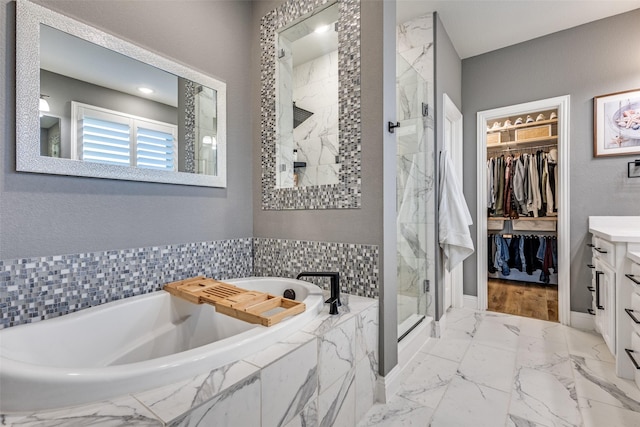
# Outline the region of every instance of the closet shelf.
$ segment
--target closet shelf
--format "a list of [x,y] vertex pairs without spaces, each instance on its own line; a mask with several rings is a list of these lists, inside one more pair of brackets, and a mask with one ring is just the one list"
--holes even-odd
[[503,132],[511,130],[526,128],[538,126],[546,124],[556,124],[558,121],[558,119],[551,119],[547,120],[543,120],[535,122],[525,123],[518,125],[512,125],[507,127],[503,127],[495,129],[488,129],[486,133],[492,133]]

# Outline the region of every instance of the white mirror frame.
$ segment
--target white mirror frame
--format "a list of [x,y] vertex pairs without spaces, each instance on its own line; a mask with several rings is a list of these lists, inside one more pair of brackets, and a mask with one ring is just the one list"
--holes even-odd
[[[17,0],[16,47],[16,171],[26,172],[148,182],[211,187],[226,187],[226,83],[218,80],[83,23],[25,0]],[[214,176],[183,172],[171,172],[101,164],[63,158],[46,157],[40,154],[39,100],[40,96],[40,24],[44,24],[173,74],[209,87],[217,91],[218,113],[218,175]]]

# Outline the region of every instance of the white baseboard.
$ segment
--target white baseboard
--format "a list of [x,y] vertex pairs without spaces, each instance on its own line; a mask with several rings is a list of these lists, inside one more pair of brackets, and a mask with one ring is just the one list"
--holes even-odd
[[570,326],[577,329],[588,330],[595,330],[594,316],[586,313],[571,311],[570,314]]
[[463,295],[464,307],[464,308],[471,309],[478,309],[478,300],[477,296],[465,295]]
[[430,340],[433,326],[433,319],[427,318],[398,344],[398,363],[385,377],[379,376],[376,385],[376,401],[382,403],[386,403],[396,394],[400,384],[399,380],[403,371],[410,363],[423,346]]
[[397,392],[398,388],[400,384],[399,381],[400,375],[402,371],[399,365],[397,365],[385,376],[379,376],[376,383],[376,401],[380,403],[387,403]]

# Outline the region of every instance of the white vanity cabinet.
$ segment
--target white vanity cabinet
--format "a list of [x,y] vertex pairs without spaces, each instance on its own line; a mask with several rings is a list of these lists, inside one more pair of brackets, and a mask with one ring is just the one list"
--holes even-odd
[[592,294],[592,306],[589,313],[595,316],[595,322],[596,330],[601,333],[612,354],[616,354],[615,342],[616,338],[615,330],[616,326],[615,309],[615,304],[616,290],[615,286],[616,274],[615,268],[616,256],[616,245],[613,243],[594,235],[592,241],[589,245],[592,249],[592,262],[588,265],[592,270],[592,279],[589,288]]
[[629,360],[633,367],[634,375],[633,379],[640,388],[640,250],[636,252],[632,251],[627,252],[628,263],[625,275],[625,280],[631,288],[631,296],[626,308],[624,310],[628,317],[620,320],[623,322],[627,322],[630,326],[628,346],[624,348],[625,355]]
[[[591,246],[592,260],[589,266],[592,272],[592,279],[589,289],[592,295],[592,306],[589,312],[595,316],[596,329],[601,333],[616,361],[616,374],[621,378],[635,379],[637,370],[629,354],[635,357],[635,361],[640,365],[640,324],[635,324],[625,309],[631,309],[634,300],[638,311],[638,318],[640,322],[640,287],[627,277],[633,269],[637,268],[638,278],[640,283],[640,265],[632,268],[632,261],[628,255],[635,252],[640,252],[640,216],[613,216],[609,217],[589,217],[589,230],[592,235]],[[637,346],[637,353],[632,351],[632,344]],[[633,293],[637,296],[632,299]]]

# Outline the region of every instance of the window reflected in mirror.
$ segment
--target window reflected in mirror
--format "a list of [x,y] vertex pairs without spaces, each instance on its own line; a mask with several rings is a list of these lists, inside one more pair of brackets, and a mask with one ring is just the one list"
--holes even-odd
[[338,60],[338,39],[337,24],[339,17],[338,3],[334,4],[314,13],[279,32],[277,37],[276,98],[276,188],[285,188],[339,184],[339,138],[338,95],[339,91]]
[[45,94],[49,111],[41,111],[40,129],[41,137],[40,155],[97,163],[172,172],[185,172],[210,175],[218,175],[218,133],[217,94],[215,90],[46,25],[40,23],[40,93]]

